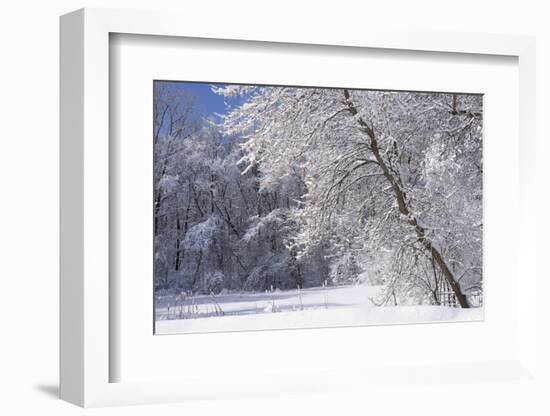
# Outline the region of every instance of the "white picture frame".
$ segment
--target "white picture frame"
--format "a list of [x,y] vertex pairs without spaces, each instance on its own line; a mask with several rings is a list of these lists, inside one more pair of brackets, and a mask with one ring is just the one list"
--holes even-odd
[[[444,371],[453,372],[453,378],[473,383],[489,380],[536,380],[536,318],[535,215],[534,185],[531,180],[535,167],[535,42],[533,38],[504,35],[423,32],[349,28],[330,35],[321,26],[313,26],[307,31],[290,27],[282,31],[275,22],[236,31],[234,23],[221,21],[209,27],[200,19],[185,19],[177,14],[97,9],[83,9],[61,17],[61,259],[60,358],[61,398],[82,407],[192,400],[202,398],[249,396],[258,394],[316,392],[343,388],[342,378],[364,385],[397,378],[404,382],[426,382],[445,379]],[[269,42],[285,44],[328,45],[339,47],[374,48],[460,54],[504,55],[517,58],[519,67],[519,155],[520,215],[516,248],[518,270],[522,270],[522,280],[517,292],[518,352],[505,360],[466,363],[444,362],[437,366],[419,364],[415,369],[381,368],[368,370],[330,369],[331,376],[320,383],[313,374],[290,374],[283,372],[262,380],[239,380],[229,385],[196,375],[180,381],[130,382],[111,382],[109,367],[117,358],[110,348],[110,305],[109,212],[109,99],[109,37],[111,33]]]

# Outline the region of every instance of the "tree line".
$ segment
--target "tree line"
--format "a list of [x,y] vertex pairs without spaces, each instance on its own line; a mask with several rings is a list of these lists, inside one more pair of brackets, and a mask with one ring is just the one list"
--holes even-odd
[[155,290],[173,289],[215,293],[224,289],[252,291],[317,286],[328,284],[374,284],[383,286],[378,304],[442,304],[442,293],[450,291],[462,308],[472,306],[468,295],[482,291],[482,97],[477,95],[283,87],[265,87],[226,85],[211,88],[228,102],[235,103],[222,118],[213,118],[201,110],[199,101],[189,92],[172,84],[155,83],[154,118],[155,196]]

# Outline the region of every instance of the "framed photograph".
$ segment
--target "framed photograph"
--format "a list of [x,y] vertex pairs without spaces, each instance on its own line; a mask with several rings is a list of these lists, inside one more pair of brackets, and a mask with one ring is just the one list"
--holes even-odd
[[234,84],[155,80],[153,84],[154,254],[155,334],[296,328],[483,319],[482,247],[483,103],[482,94],[417,92],[341,88]]
[[61,398],[82,406],[148,403],[206,398],[316,392],[376,384],[387,377],[405,384],[463,380],[472,382],[533,379],[535,370],[536,322],[534,247],[532,185],[535,100],[534,39],[514,36],[382,31],[374,28],[356,33],[352,29],[327,38],[321,27],[313,26],[306,35],[295,29],[282,32],[273,24],[236,36],[228,23],[209,28],[197,22],[181,26],[179,17],[173,14],[86,9],[61,17]]

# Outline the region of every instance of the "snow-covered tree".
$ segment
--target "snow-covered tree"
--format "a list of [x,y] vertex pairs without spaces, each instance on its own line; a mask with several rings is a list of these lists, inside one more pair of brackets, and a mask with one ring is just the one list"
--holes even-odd
[[[442,278],[451,289],[461,307],[470,306],[465,292],[471,287],[481,287],[481,171],[481,97],[470,95],[393,92],[357,90],[277,87],[237,88],[217,89],[217,93],[246,96],[245,102],[228,114],[225,120],[226,132],[244,137],[242,164],[245,172],[256,168],[260,173],[260,190],[274,190],[291,183],[304,189],[292,211],[302,229],[292,240],[302,257],[316,247],[327,247],[337,259],[343,242],[341,236],[355,240],[359,239],[373,262],[377,262],[381,253],[390,252],[388,266],[383,272],[388,287],[395,296],[395,287],[414,287],[417,292],[430,293]],[[426,274],[427,265],[435,267],[435,274]]]
[[376,304],[447,304],[450,294],[461,307],[470,307],[469,292],[482,292],[482,97],[477,95],[312,88],[240,86],[212,86],[214,92],[224,96],[230,108],[222,118],[207,114],[190,91],[159,82],[155,84],[154,141],[155,288],[216,294],[223,289],[253,291],[351,284],[384,285]]

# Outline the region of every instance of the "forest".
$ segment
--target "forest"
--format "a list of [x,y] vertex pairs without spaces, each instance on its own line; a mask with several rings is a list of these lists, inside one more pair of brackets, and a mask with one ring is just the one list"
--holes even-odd
[[[157,320],[194,318],[324,308],[351,295],[364,292],[353,304],[368,302],[371,308],[425,306],[460,309],[479,308],[483,303],[482,256],[483,213],[483,174],[482,151],[483,95],[303,87],[205,84],[206,93],[197,94],[190,83],[154,82],[154,283]],[[214,111],[209,104],[215,99],[223,103],[223,112]],[[283,294],[292,294],[293,302],[283,302]],[[247,307],[230,307],[240,302]],[[344,295],[331,295],[333,289]]]

